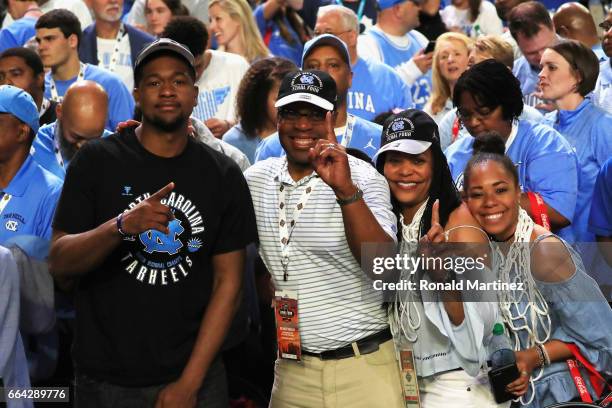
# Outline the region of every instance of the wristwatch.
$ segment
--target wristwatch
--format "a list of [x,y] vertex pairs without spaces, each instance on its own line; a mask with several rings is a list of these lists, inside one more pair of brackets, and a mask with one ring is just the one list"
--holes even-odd
[[359,187],[355,185],[356,191],[352,196],[346,199],[336,198],[337,203],[341,206],[344,206],[350,204],[359,200],[363,198],[363,192]]

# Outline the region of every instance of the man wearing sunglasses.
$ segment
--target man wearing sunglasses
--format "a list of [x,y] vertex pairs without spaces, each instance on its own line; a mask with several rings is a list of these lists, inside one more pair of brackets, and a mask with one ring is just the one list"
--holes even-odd
[[[278,110],[277,129],[286,155],[258,162],[245,171],[255,210],[259,238],[259,253],[273,280],[277,293],[279,351],[270,406],[295,407],[322,407],[330,404],[340,407],[362,406],[404,407],[398,368],[381,293],[375,290],[361,268],[368,269],[367,253],[362,251],[363,243],[392,244],[396,235],[396,221],[391,209],[389,188],[384,178],[370,164],[347,155],[344,147],[337,143],[332,121],[336,113],[336,83],[327,72],[313,70],[289,73],[282,81],[275,106]],[[295,332],[283,322],[297,315],[299,322],[299,340],[284,348],[283,333]],[[290,299],[293,303],[290,309],[285,306]]]

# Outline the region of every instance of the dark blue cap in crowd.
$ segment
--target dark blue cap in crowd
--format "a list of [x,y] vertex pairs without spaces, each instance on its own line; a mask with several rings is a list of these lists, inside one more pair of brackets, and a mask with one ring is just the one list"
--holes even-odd
[[315,48],[319,46],[328,45],[333,47],[337,49],[345,63],[351,66],[349,53],[346,44],[342,40],[335,36],[331,34],[322,34],[312,39],[305,43],[303,50],[302,59],[302,68],[306,58]]

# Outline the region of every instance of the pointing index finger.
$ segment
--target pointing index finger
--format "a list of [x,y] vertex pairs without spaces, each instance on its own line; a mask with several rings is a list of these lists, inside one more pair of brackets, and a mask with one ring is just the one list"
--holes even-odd
[[439,198],[438,200],[437,198],[432,207],[432,212],[431,225],[439,224],[440,223],[439,210]]
[[173,190],[175,186],[174,182],[171,182],[165,186],[149,197],[149,199],[154,200],[160,201],[165,197]]
[[332,143],[336,144],[337,140],[334,129],[333,115],[333,111],[330,111],[326,113],[326,119],[325,117],[327,132],[327,140]]

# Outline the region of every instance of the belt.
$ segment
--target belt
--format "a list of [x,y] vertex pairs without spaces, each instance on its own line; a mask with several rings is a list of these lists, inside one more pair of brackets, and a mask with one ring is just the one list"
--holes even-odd
[[[379,345],[393,338],[389,328],[387,328],[379,332],[361,339],[355,342],[360,354],[369,354],[379,350]],[[318,353],[310,352],[306,350],[302,350],[302,354],[310,356],[317,357],[322,360],[334,360],[354,357],[355,353],[351,342],[350,345],[340,348],[334,350],[330,350]]]

